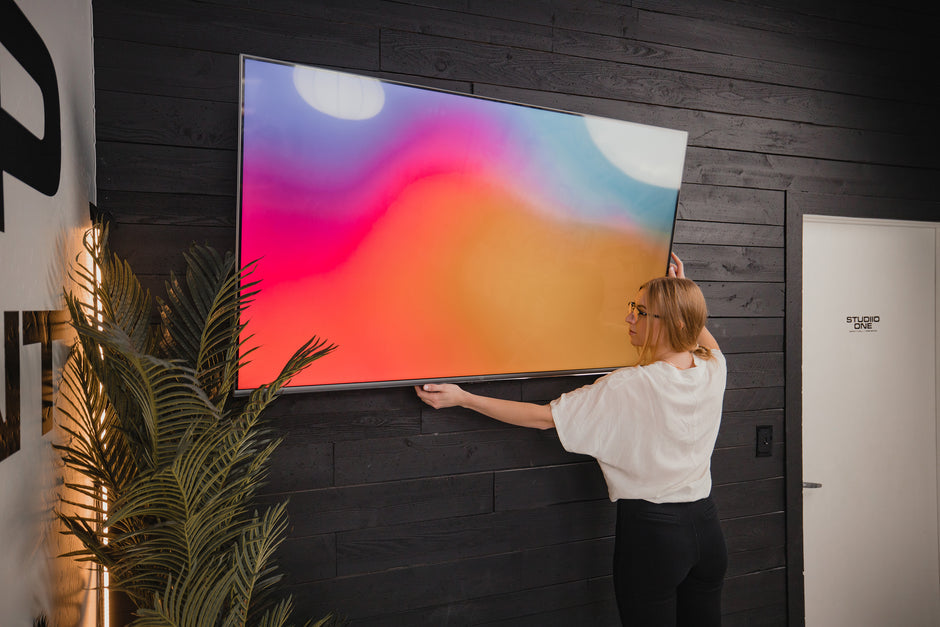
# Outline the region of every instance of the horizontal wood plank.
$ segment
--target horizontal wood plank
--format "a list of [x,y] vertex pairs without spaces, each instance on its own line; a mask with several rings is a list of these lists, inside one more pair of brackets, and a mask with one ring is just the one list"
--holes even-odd
[[613,536],[617,508],[607,500],[596,500],[528,510],[508,510],[489,514],[343,532],[337,534],[337,566],[339,575],[345,576],[410,566],[415,555],[421,555],[424,564],[444,563],[476,556],[493,555],[557,544]]
[[541,432],[534,430],[517,428],[465,433],[431,435],[335,443],[335,485],[345,485],[454,474],[581,461],[584,457],[567,453],[561,446],[554,431]]
[[96,38],[94,44],[96,89],[115,92],[128,92],[159,96],[168,96],[234,103],[239,102],[238,57],[234,54],[227,54],[102,38]]
[[785,225],[786,210],[786,195],[783,191],[684,183],[680,190],[678,206],[678,218],[686,220],[727,222],[741,224],[776,225],[781,226]]
[[382,71],[373,63],[349,64],[349,58],[322,54],[325,48],[304,47],[305,55],[285,58],[284,53],[272,54],[242,49],[235,52],[218,52],[105,38],[95,38],[95,56],[102,61],[96,64],[96,89],[114,92],[121,92],[228,103],[239,103],[239,54],[243,53],[341,70],[402,82],[414,83],[433,88],[470,93],[472,88],[469,82],[428,76],[416,76],[410,72]]
[[[349,410],[336,413],[325,413],[308,410],[277,416],[270,411],[266,412],[265,416],[276,432],[297,440],[307,442],[337,442],[382,437],[391,437],[415,435],[421,433],[421,409],[416,407],[403,410],[356,411]],[[323,364],[328,366],[328,362],[324,360]]]
[[757,63],[754,58],[734,55],[725,50],[708,51],[693,47],[685,47],[631,37],[627,38],[577,30],[556,29],[554,51],[568,55],[682,71],[699,73],[717,77],[738,78],[810,89],[821,89],[872,97],[884,97],[890,85],[910,87],[907,83],[898,80],[872,81],[867,77],[828,68],[813,68],[780,61],[764,60]]
[[776,607],[786,603],[786,569],[782,567],[771,570],[727,578],[723,589],[722,604],[723,615],[731,615],[769,607]]
[[742,517],[723,520],[721,525],[730,557],[739,552],[759,551],[768,547],[782,547],[786,545],[785,532],[785,513],[781,511],[752,517]]
[[829,37],[811,39],[800,33],[759,30],[718,20],[649,11],[642,11],[638,14],[636,37],[648,41],[665,41],[687,48],[717,52],[734,51],[735,56],[815,68],[829,68],[848,73],[859,73],[867,76],[890,77],[903,62],[903,53],[844,44]]
[[620,624],[616,612],[615,600],[612,599],[590,604],[581,604],[554,610],[540,611],[536,613],[504,620],[494,621],[486,624],[492,627],[539,627],[575,625],[609,626],[614,627]]
[[[596,461],[525,469],[515,469],[495,472],[495,510],[530,509],[577,501],[606,499],[608,495],[605,481]],[[712,493],[719,507],[720,516],[724,519],[784,511],[784,480],[778,477],[764,480],[732,482],[714,486]]]
[[[710,281],[700,279],[695,273],[696,269],[689,269],[686,274],[698,283],[706,298],[710,317],[739,317],[744,316],[783,317],[785,309],[785,287],[783,283],[775,282],[756,283],[752,282]],[[696,263],[703,265],[708,262],[703,259]]]
[[531,624],[541,627],[548,625],[590,625],[594,627],[621,627],[613,596],[613,585],[610,575],[585,582],[572,582],[469,599],[440,606],[426,607],[411,611],[357,619],[356,624],[365,627],[399,627],[403,625],[418,627],[439,627],[443,625],[491,625],[504,624],[512,626]]
[[737,412],[727,411],[722,415],[721,427],[716,446],[721,447],[744,446],[756,446],[756,426],[770,425],[773,429],[774,442],[785,442],[784,413],[783,409],[767,409],[758,411],[743,411]]
[[170,271],[181,272],[186,267],[183,255],[193,244],[207,245],[222,253],[234,251],[234,230],[230,228],[174,226],[125,224],[117,223],[111,228],[109,241],[113,250],[126,259],[137,274],[144,275],[153,275],[157,277],[167,277]]
[[235,196],[223,196],[179,193],[161,193],[133,192],[100,189],[97,198],[99,211],[110,216],[112,220],[123,225],[135,224],[146,225],[218,227],[231,229],[232,246],[234,246],[237,209]]
[[[389,30],[382,33],[382,67],[394,71],[403,71],[407,68],[416,73],[434,77],[493,84],[506,84],[524,88],[566,93],[746,116],[764,117],[772,109],[777,119],[879,131],[903,133],[909,131],[905,116],[920,113],[881,100],[740,80],[717,81],[705,75],[555,54],[546,52]],[[540,68],[538,73],[529,71],[534,67]]]
[[597,374],[580,375],[540,378],[533,378],[522,383],[520,400],[531,402],[549,402],[565,393],[594,382],[601,375]]
[[[884,196],[931,201],[935,200],[928,188],[936,170],[928,168],[909,168],[755,153],[717,150],[706,148],[688,147],[683,182],[718,185],[735,185],[755,188],[831,194],[855,194],[863,196]],[[916,141],[929,141],[928,135]]]
[[345,21],[331,21],[322,15],[293,15],[291,19],[270,10],[260,11],[230,6],[221,11],[204,3],[179,0],[164,0],[158,4],[120,2],[116,0],[100,0],[94,23],[95,38],[131,41],[181,49],[192,49],[234,55],[247,54],[289,61],[378,69],[378,33],[376,25],[363,20],[356,24]]
[[268,474],[267,485],[264,489],[280,492],[315,489],[333,485],[334,469],[334,460],[333,445],[329,443],[312,443],[286,437],[277,448],[271,458],[270,470]]
[[[289,536],[295,538],[345,531],[483,514],[493,511],[493,478],[491,473],[479,473],[354,486],[308,490],[292,490],[286,493],[264,495],[263,502],[270,503],[288,500]],[[283,488],[288,486],[271,483],[269,489]]]
[[784,352],[784,319],[779,317],[759,318],[720,318],[710,317],[706,326],[717,340],[721,349],[726,355],[736,353],[777,352]]
[[104,141],[231,150],[236,150],[238,145],[239,115],[237,102],[221,102],[103,90],[96,91],[96,139],[99,143]]
[[764,388],[784,385],[784,353],[742,353],[740,354],[727,355],[728,376],[727,383],[727,389],[753,388]]
[[295,605],[300,615],[322,615],[334,608],[341,608],[350,619],[398,613],[417,608],[446,604],[457,601],[609,576],[613,546],[613,539],[600,539],[470,559],[434,565],[413,565],[408,568],[333,579],[285,587],[285,591],[293,594]]
[[[458,407],[435,410],[427,410],[422,413],[422,432],[427,434],[448,433],[463,431],[473,431],[500,428],[513,428],[509,425],[500,422],[478,413]],[[507,398],[501,394],[495,394],[496,398]]]
[[743,411],[784,408],[784,387],[772,387],[770,388],[750,388],[731,390],[726,391],[723,405],[724,411]]
[[[786,566],[786,552],[784,543],[777,546],[772,546],[768,548],[760,548],[749,551],[741,551],[729,554],[729,563],[726,577],[732,577],[768,571]],[[779,539],[783,540],[785,534],[781,534]]]
[[[499,429],[494,431],[420,436],[351,442],[336,442],[335,447],[335,481],[337,486],[414,478],[569,463],[588,459],[564,451],[553,432],[537,432],[521,429]],[[776,442],[771,457],[756,458],[753,446],[715,449],[712,462],[714,483],[719,484],[783,476],[783,443]]]
[[[791,0],[785,3],[758,5],[747,3],[729,5],[723,0],[633,0],[632,6],[645,10],[677,15],[757,30],[785,34],[797,33],[802,37],[832,41],[855,45],[866,45],[876,38],[883,47],[899,50],[917,50],[916,46],[899,32],[895,32],[879,27],[884,12],[878,10],[876,6],[831,2],[823,6],[799,6]],[[848,8],[855,9],[850,14]]]
[[697,281],[719,282],[727,281],[770,282],[784,282],[784,251],[780,248],[747,247],[737,246],[718,246],[691,244],[676,244],[673,249],[684,262],[686,275]]
[[236,193],[236,179],[238,172],[236,151],[172,146],[155,146],[117,142],[97,142],[97,161],[99,170],[104,174],[97,179],[99,188],[107,190],[166,193],[182,193],[202,195],[217,195],[229,197]]
[[283,583],[288,584],[327,579],[335,577],[337,573],[336,538],[333,534],[321,535],[301,538],[287,537],[274,554],[284,576]]
[[681,220],[677,220],[673,240],[674,244],[699,244],[774,247],[782,248],[784,243],[784,228],[780,226],[773,226],[746,224],[735,224]]
[[722,627],[777,627],[787,624],[788,614],[785,599],[777,599],[776,603],[730,614],[723,614]]
[[[702,281],[689,271],[687,275],[698,283],[708,305],[709,316],[720,317],[761,316],[783,317],[786,301],[783,283],[772,282],[764,283],[709,281]],[[699,264],[707,263],[703,259]]]
[[752,517],[756,515],[783,512],[785,508],[785,482],[783,478],[768,479],[753,481],[721,484],[713,487],[712,494],[717,505],[720,517],[726,519],[741,517]]
[[663,104],[640,102],[626,102],[616,98],[600,99],[557,91],[526,89],[477,82],[473,92],[485,97],[560,110],[600,116],[686,131],[688,135],[688,145],[696,147],[835,160],[845,160],[879,164],[936,167],[940,162],[930,143],[919,138],[916,130],[873,131],[789,120],[769,120],[764,117],[674,107]]
[[[358,0],[353,3],[336,0],[320,0],[313,2],[290,0],[264,0],[265,14],[273,14],[280,23],[298,24],[303,32],[305,24],[311,23],[310,30],[316,33],[352,25],[375,27],[379,15],[383,27],[500,44],[505,43],[536,49],[551,50],[552,3],[542,0],[519,3],[492,3],[484,10],[475,11],[464,2],[427,2],[407,3],[384,0]],[[227,7],[252,4],[222,0],[202,1],[203,4],[219,4]],[[319,50],[323,45],[308,45],[310,50]],[[206,14],[219,13],[218,9],[213,9]],[[237,21],[250,20],[250,16]]]
[[552,2],[554,34],[553,50],[557,50],[558,42],[557,35],[560,30],[578,32],[584,32],[603,33],[611,36],[620,37],[634,29],[637,16],[637,11],[631,8],[627,3],[609,2],[602,0],[584,0],[580,2],[560,1]]
[[496,511],[519,509],[531,509],[578,501],[608,499],[608,491],[603,475],[596,461],[592,461],[527,469],[514,469],[496,472],[494,476],[494,506]]
[[281,416],[293,416],[302,415],[313,416],[351,411],[370,413],[390,411],[413,411],[423,406],[416,396],[414,389],[410,385],[401,387],[380,387],[348,390],[302,391],[288,391],[280,396],[265,414],[275,421]]
[[723,448],[716,448],[713,454],[711,463],[713,485],[719,485],[749,481],[756,481],[783,477],[785,466],[784,443],[775,442],[772,448],[772,455],[767,457],[756,457],[754,446]]

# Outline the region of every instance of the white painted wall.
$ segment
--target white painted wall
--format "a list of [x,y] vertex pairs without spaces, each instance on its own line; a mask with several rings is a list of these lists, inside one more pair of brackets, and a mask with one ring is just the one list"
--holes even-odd
[[806,626],[810,627],[880,627],[885,625],[932,626],[940,624],[940,552],[938,540],[938,406],[937,399],[938,285],[937,254],[938,226],[934,224],[803,216],[803,481],[822,483],[821,489],[803,489]]
[[[0,234],[0,313],[61,309],[66,266],[79,250],[81,233],[88,225],[88,202],[95,202],[94,99],[91,0],[0,0],[0,19],[13,24],[19,34],[29,31],[18,24],[21,13],[38,35],[52,59],[60,108],[61,154],[58,186],[51,194],[43,193],[6,171],[2,172],[4,230]],[[79,625],[88,599],[86,573],[56,557],[64,547],[54,529],[53,509],[56,505],[54,455],[51,445],[55,430],[43,436],[41,420],[41,374],[39,344],[18,347],[21,366],[20,450],[0,460],[0,622],[5,627],[31,626],[35,617],[44,612],[55,625]],[[38,139],[49,138],[44,117],[47,105],[39,85],[10,41],[0,41],[0,108],[11,117],[6,122],[25,129]],[[25,142],[12,142],[6,134],[0,143],[1,165],[22,161]],[[3,344],[0,340],[0,411],[6,419],[6,377]],[[65,349],[58,343],[53,365],[60,368]]]

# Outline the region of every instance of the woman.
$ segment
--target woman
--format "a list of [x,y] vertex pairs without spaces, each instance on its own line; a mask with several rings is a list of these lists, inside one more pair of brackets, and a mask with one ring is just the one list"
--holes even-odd
[[472,394],[453,384],[429,384],[415,388],[420,398],[434,408],[462,406],[507,423],[543,429],[556,428],[564,449],[596,457],[605,477],[611,500],[618,503],[613,572],[618,607],[623,625],[707,627],[720,624],[720,597],[727,562],[726,547],[711,494],[710,459],[719,427],[726,376],[726,363],[713,336],[705,328],[707,313],[704,298],[695,283],[685,278],[682,261],[673,253],[668,277],[653,279],[641,287],[627,315],[631,343],[639,349],[639,365],[620,369],[545,405],[490,398]]

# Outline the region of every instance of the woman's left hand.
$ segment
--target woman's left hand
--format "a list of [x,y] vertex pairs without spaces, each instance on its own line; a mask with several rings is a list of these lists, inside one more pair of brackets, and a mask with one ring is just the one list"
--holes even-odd
[[685,278],[684,267],[683,263],[677,255],[672,251],[671,256],[672,261],[669,265],[668,274],[669,277],[678,278]]
[[455,384],[426,384],[419,386],[415,386],[416,393],[423,402],[436,409],[459,406],[464,395],[466,394],[464,390]]

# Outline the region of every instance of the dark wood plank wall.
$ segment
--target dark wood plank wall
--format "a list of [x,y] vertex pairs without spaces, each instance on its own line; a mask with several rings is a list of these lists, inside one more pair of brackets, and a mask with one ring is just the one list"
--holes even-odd
[[[192,240],[234,249],[239,53],[310,63],[464,92],[687,130],[690,136],[674,246],[709,297],[712,328],[729,357],[730,374],[723,423],[713,461],[714,482],[731,556],[724,605],[727,625],[779,625],[787,622],[784,341],[786,208],[790,196],[807,193],[823,205],[832,195],[930,202],[940,160],[933,135],[918,128],[936,105],[920,81],[932,71],[924,46],[930,20],[914,10],[851,2],[680,0],[226,0],[141,2],[94,0],[98,207],[114,219],[114,246],[156,290]],[[562,451],[555,434],[507,427],[462,411],[426,411],[408,388],[286,395],[270,416],[284,434],[269,489],[273,496],[290,498],[291,529],[281,557],[298,608],[315,616],[334,608],[359,625],[616,625],[610,578],[613,511],[595,463]],[[481,383],[479,392],[544,402],[585,382],[581,377]],[[774,425],[774,456],[755,458],[755,427]]]

